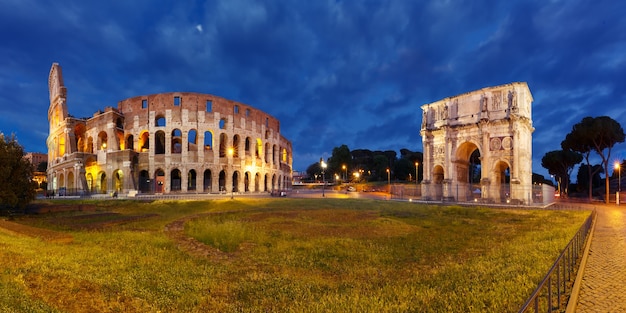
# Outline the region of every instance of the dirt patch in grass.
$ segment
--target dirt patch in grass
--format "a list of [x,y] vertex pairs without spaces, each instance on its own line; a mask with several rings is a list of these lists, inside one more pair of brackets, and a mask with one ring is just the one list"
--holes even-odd
[[0,220],[0,231],[13,235],[19,235],[37,238],[39,238],[46,241],[60,243],[69,243],[73,241],[73,237],[67,233],[59,232],[41,228],[33,227],[17,223],[4,220]]

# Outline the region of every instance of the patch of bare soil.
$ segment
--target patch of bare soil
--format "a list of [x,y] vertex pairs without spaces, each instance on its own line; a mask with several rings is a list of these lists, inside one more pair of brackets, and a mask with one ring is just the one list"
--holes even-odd
[[4,220],[0,220],[0,231],[13,235],[22,236],[26,236],[35,238],[39,238],[45,241],[59,243],[69,243],[73,241],[73,237],[66,233],[54,231],[46,229],[29,226],[17,223]]

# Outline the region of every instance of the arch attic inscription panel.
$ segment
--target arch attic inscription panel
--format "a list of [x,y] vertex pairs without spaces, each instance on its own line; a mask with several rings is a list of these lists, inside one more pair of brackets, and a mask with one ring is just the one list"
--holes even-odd
[[425,200],[460,201],[507,202],[530,204],[532,199],[532,136],[533,130],[531,112],[532,96],[527,84],[522,81],[493,87],[489,87],[436,101],[422,106],[422,119],[421,132],[424,156],[424,180],[422,186],[422,195]]

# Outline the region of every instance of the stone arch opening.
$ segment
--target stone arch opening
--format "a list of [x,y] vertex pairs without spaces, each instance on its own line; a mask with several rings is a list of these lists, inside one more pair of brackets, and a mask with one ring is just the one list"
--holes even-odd
[[75,191],[76,186],[74,183],[75,178],[74,176],[74,172],[70,171],[67,175],[67,187],[68,191],[73,192]]
[[161,130],[160,130],[155,133],[155,154],[165,154],[165,132]]
[[87,187],[87,191],[90,193],[94,192],[93,177],[94,176],[90,173],[87,173],[86,176]]
[[166,118],[162,115],[157,115],[155,118],[155,126],[158,127],[165,127],[166,125]]
[[233,138],[233,157],[235,158],[239,158],[239,150],[240,140],[240,136],[236,134]]
[[190,191],[195,191],[196,189],[196,176],[197,178],[196,171],[192,169],[190,171],[189,169],[187,180],[187,190]]
[[154,190],[157,193],[162,193],[164,192],[165,184],[165,173],[162,169],[158,169],[155,171]]
[[121,191],[123,188],[123,182],[124,176],[122,171],[118,169],[119,170],[115,170],[113,174],[114,184],[114,190],[117,191]]
[[226,183],[226,174],[224,170],[221,170],[219,174],[219,181],[218,183],[220,192],[226,192],[226,187],[225,189]]
[[450,185],[451,189],[449,196],[459,201],[470,201],[478,194],[477,190],[481,190],[480,183],[482,176],[481,155],[479,146],[476,143],[469,141],[460,144],[456,150],[455,161],[455,168],[456,176],[454,185]]
[[509,164],[506,161],[500,160],[497,161],[492,170],[491,176],[493,179],[491,182],[491,193],[493,197],[503,203],[509,203],[511,200],[510,170]]
[[171,191],[181,191],[181,185],[182,181],[181,172],[179,169],[173,169],[170,174],[171,175],[170,180],[170,187]]
[[104,172],[100,172],[98,175],[97,184],[96,190],[101,193],[106,193],[107,191],[107,182],[106,173]]
[[171,153],[174,154],[178,154],[182,153],[182,131],[179,129],[173,129],[171,135]]
[[249,192],[250,190],[249,186],[250,182],[250,179],[251,175],[249,171],[246,171],[244,174],[244,192]]
[[204,149],[208,151],[212,149],[213,145],[213,135],[211,131],[205,131],[204,136]]
[[108,140],[108,136],[106,132],[105,131],[101,131],[98,135],[98,150],[106,150],[107,148]]
[[130,150],[134,150],[134,136],[131,134],[129,134],[126,139],[125,149]]
[[187,150],[190,151],[196,151],[198,150],[197,145],[197,132],[195,129],[191,129],[188,133],[188,145]]
[[139,148],[139,152],[148,152],[150,147],[149,140],[149,132],[147,131],[143,131],[140,135],[139,141],[138,144]]
[[221,133],[220,135],[219,148],[219,156],[223,158],[224,157],[226,157],[227,151],[227,136],[225,133]]
[[148,193],[151,191],[150,188],[150,176],[147,170],[141,170],[139,174],[139,191],[143,193]]
[[234,171],[233,173],[232,180],[232,192],[239,192],[239,185],[240,175],[238,171]]
[[204,172],[203,177],[203,181],[204,191],[207,192],[211,192],[212,186],[212,176],[211,171],[210,169],[206,169]]

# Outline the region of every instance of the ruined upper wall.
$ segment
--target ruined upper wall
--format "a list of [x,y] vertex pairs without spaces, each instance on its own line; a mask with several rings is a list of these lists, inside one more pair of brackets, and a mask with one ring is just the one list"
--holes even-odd
[[245,104],[213,95],[188,92],[172,92],[138,96],[123,100],[118,103],[118,109],[125,117],[127,121],[132,121],[136,115],[139,119],[139,124],[145,125],[149,125],[149,112],[155,112],[155,115],[165,115],[166,111],[171,111],[174,119],[179,122],[184,110],[194,113],[188,115],[188,119],[193,120],[199,114],[206,114],[205,120],[211,120],[216,113],[221,117],[233,116],[234,127],[241,127],[241,117],[250,122],[254,121],[259,127],[262,125],[268,129],[278,133],[280,132],[280,124],[278,120],[270,115],[262,111]]
[[422,130],[431,130],[439,128],[443,126],[458,126],[474,124],[484,120],[489,121],[507,119],[514,117],[525,118],[531,121],[531,104],[533,99],[527,84],[524,82],[517,82],[493,87],[489,87],[455,96],[446,98],[429,104],[422,105]]

